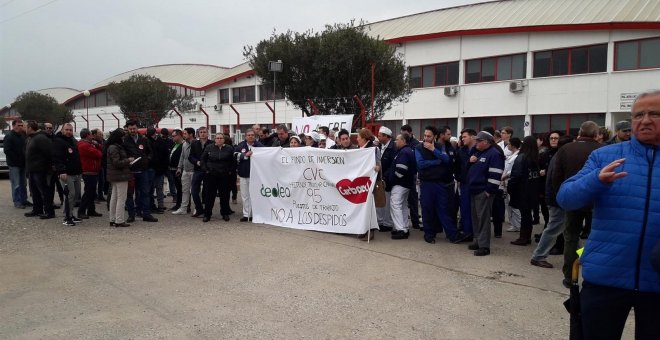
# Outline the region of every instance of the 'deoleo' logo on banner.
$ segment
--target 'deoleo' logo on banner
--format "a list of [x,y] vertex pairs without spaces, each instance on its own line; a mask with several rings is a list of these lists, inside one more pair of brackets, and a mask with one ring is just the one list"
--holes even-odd
[[262,184],[260,192],[263,197],[286,198],[291,197],[290,189],[287,187],[283,187],[278,184],[280,183],[276,183],[276,184],[273,188],[267,187]]

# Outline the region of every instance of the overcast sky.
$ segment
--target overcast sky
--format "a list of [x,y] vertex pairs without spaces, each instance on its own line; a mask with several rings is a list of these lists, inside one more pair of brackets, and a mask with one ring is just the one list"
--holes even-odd
[[292,0],[267,1],[247,0],[232,1],[195,0],[173,1],[144,0],[0,0],[0,106],[13,102],[16,96],[26,91],[54,87],[68,87],[83,90],[108,77],[140,67],[173,63],[198,63],[232,67],[245,61],[242,55],[243,45],[256,45],[260,40],[268,38],[273,31],[283,32],[287,30],[302,31],[309,29],[322,30],[325,24],[349,21],[354,18],[372,22],[441,8],[484,1],[480,0],[334,0],[326,1]]

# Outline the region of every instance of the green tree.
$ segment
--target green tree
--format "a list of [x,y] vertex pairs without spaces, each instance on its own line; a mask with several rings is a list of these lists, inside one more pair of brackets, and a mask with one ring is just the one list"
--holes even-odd
[[[380,118],[386,110],[390,109],[394,101],[406,102],[411,92],[408,83],[405,64],[400,56],[396,54],[395,48],[382,40],[368,36],[366,26],[362,25],[356,26],[354,21],[346,24],[327,25],[321,34],[308,31],[301,33],[289,31],[285,33],[278,34],[274,32],[268,40],[263,40],[255,46],[246,46],[243,53],[250,65],[266,86],[273,87],[273,74],[268,69],[269,61],[282,60],[285,69],[277,76],[277,88],[282,89],[286,97],[298,108],[309,115],[312,109],[306,99],[311,99],[317,106],[320,114],[359,114],[359,108],[352,98],[357,95],[367,108],[367,117],[374,115],[376,119]],[[375,64],[375,91],[374,112],[371,112],[371,64]]]
[[7,122],[4,118],[1,118],[0,121],[0,130],[2,130],[6,129],[9,124]]
[[194,102],[191,96],[178,96],[175,90],[169,87],[159,79],[153,76],[147,75],[133,75],[128,79],[118,82],[112,82],[107,87],[108,92],[113,96],[126,119],[134,119],[138,121],[139,126],[146,127],[154,125],[167,115],[172,109],[177,108],[183,111],[188,111],[194,106]]
[[50,122],[58,126],[73,121],[73,115],[70,109],[63,105],[58,103],[53,97],[33,91],[29,91],[22,94],[17,97],[13,105],[24,120],[34,120],[38,122]]

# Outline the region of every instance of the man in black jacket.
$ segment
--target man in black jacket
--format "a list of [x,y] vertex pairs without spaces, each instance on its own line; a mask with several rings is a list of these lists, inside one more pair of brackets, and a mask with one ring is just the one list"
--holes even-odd
[[13,203],[16,208],[23,209],[27,206],[27,189],[25,167],[25,149],[26,139],[24,123],[21,119],[14,119],[12,122],[12,130],[4,137],[3,146],[9,171]]
[[181,173],[177,174],[178,166],[180,158],[182,153],[183,147],[183,134],[182,130],[176,129],[172,131],[171,137],[174,144],[170,150],[169,159],[169,168],[170,176],[175,187],[175,194],[176,192],[175,201],[176,199],[175,206],[171,208],[172,211],[176,211],[181,207],[182,193],[182,186]]
[[[592,151],[602,146],[595,139],[599,131],[599,127],[594,121],[586,121],[581,124],[577,141],[566,145],[559,149],[553,158],[556,158],[551,180],[554,192],[558,193],[561,185],[564,181],[576,174],[582,169]],[[579,236],[583,228],[584,223],[590,222],[591,218],[592,207],[588,206],[576,211],[566,211],[564,225],[564,259],[563,270],[564,276],[563,285],[567,288],[571,288],[571,283],[572,265],[577,256],[576,252],[579,247]]]
[[[62,130],[56,134],[53,140],[53,159],[55,172],[62,186],[68,189],[68,204],[64,204],[65,225],[75,226],[75,222],[81,222],[79,219],[74,217],[72,212],[75,204],[75,200],[76,196],[81,194],[76,192],[80,186],[82,170],[77,142],[73,135],[73,126],[67,123],[62,126]],[[78,216],[80,219],[84,216]]]
[[[410,212],[410,218],[412,222],[412,227],[415,229],[420,229],[419,202],[418,179],[417,175],[415,175],[414,184],[411,189],[408,196],[408,205]],[[414,150],[419,145],[420,141],[416,139],[413,133],[410,125],[406,124],[401,127],[400,132],[402,134],[407,134],[410,138],[409,146]]]
[[204,213],[204,209],[202,200],[200,194],[203,196],[202,189],[202,185],[204,176],[204,172],[201,167],[201,158],[205,147],[212,143],[208,137],[208,132],[206,127],[200,127],[198,130],[199,139],[192,142],[189,158],[189,161],[194,164],[194,173],[192,178],[191,193],[195,207],[195,211],[192,217],[201,217]]
[[148,140],[143,136],[138,133],[137,121],[129,119],[126,123],[128,134],[124,137],[123,146],[129,157],[135,158],[135,163],[132,164],[130,168],[134,176],[135,184],[135,200],[134,202],[133,194],[129,188],[127,203],[127,208],[130,216],[126,222],[134,222],[136,213],[142,215],[143,221],[152,222],[157,222],[158,220],[152,216],[150,206],[150,190],[152,186],[153,174],[153,169],[149,169],[149,160],[151,156],[151,152]]
[[53,145],[52,141],[45,132],[39,129],[37,122],[33,121],[29,121],[26,128],[28,139],[26,150],[26,171],[29,175],[30,191],[33,198],[33,207],[31,212],[25,213],[26,217],[38,216],[42,219],[49,219],[55,217],[53,205],[53,194],[51,190],[51,183],[53,175]]
[[167,140],[159,135],[153,127],[147,128],[147,136],[152,154],[149,163],[149,168],[154,170],[154,177],[152,181],[152,188],[150,191],[150,197],[153,197],[154,190],[156,194],[157,206],[150,200],[151,209],[156,213],[162,214],[165,210],[164,201],[164,194],[163,190],[165,174],[168,172],[169,154]]

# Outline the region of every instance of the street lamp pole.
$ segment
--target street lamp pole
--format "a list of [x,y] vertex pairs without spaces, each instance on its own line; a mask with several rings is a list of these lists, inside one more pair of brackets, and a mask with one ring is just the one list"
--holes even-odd
[[89,117],[88,102],[88,98],[90,95],[91,94],[89,90],[86,90],[81,93],[84,95],[85,99],[86,117],[86,121],[87,129],[89,129]]
[[276,100],[276,75],[278,72],[282,72],[283,68],[283,64],[281,59],[276,61],[269,61],[269,71],[273,72],[274,79],[273,86],[273,129],[275,126],[275,122]]

